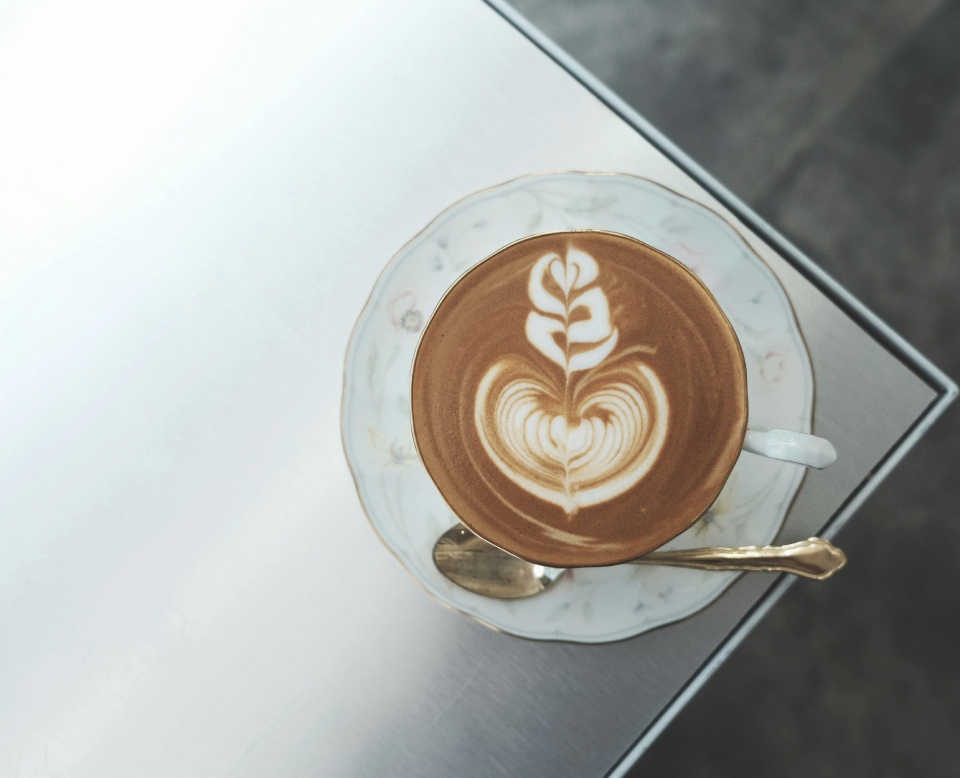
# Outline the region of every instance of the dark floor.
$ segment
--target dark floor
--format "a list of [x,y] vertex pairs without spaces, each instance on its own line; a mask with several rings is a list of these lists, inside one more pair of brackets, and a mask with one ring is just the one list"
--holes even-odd
[[[960,0],[513,0],[522,12],[782,231],[951,376],[960,379]],[[935,426],[837,538],[852,560],[846,570],[828,584],[798,583],[680,715],[636,766],[633,776],[845,776],[960,776],[960,433],[960,403]]]

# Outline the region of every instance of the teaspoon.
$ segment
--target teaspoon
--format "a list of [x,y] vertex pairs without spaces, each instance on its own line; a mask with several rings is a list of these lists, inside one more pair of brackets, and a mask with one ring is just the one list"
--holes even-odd
[[[435,565],[444,576],[463,588],[484,596],[501,599],[514,599],[532,596],[548,589],[566,570],[532,563],[515,556],[484,540],[461,524],[444,533],[435,544],[433,554]],[[641,565],[664,565],[714,570],[769,571],[785,572],[819,580],[826,579],[846,564],[845,553],[821,538],[810,539],[782,546],[715,547],[674,551],[655,551],[627,563]]]

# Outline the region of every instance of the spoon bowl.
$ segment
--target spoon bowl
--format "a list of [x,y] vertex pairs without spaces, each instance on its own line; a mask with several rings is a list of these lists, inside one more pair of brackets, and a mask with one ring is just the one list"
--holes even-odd
[[441,536],[434,546],[433,557],[438,570],[447,578],[463,588],[485,596],[500,599],[517,599],[535,595],[549,588],[565,571],[528,562],[505,551],[484,540],[460,524],[450,529]]

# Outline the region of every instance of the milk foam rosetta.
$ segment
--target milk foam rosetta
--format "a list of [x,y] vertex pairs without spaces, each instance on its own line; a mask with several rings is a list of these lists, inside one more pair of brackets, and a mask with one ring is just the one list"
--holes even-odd
[[560,368],[560,372],[545,370],[521,354],[509,354],[495,361],[485,372],[476,390],[474,417],[477,433],[484,449],[501,473],[527,492],[562,508],[570,520],[584,507],[601,504],[631,489],[648,473],[661,452],[668,429],[669,401],[656,372],[642,359],[643,346],[618,349],[618,331],[612,319],[599,262],[588,253],[569,247],[564,256],[552,251],[537,259],[530,272],[527,290],[531,309],[524,322],[527,344]]

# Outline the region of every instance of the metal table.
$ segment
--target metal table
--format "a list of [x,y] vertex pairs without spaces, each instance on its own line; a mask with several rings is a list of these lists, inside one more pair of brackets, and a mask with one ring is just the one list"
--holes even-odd
[[769,573],[744,576],[713,605],[692,618],[624,642],[599,646],[530,642],[498,634],[444,608],[427,596],[375,537],[361,510],[341,449],[339,425],[342,361],[349,333],[377,275],[394,252],[448,204],[476,190],[534,171],[566,169],[642,174],[719,210],[740,226],[789,292],[812,356],[816,380],[815,432],[829,435],[842,455],[836,465],[800,490],[780,540],[834,533],[957,393],[954,385],[678,150],[498,1],[461,0],[317,2],[45,3],[34,0],[0,15],[0,445],[0,774],[14,776],[204,776],[620,776],[789,584]]

